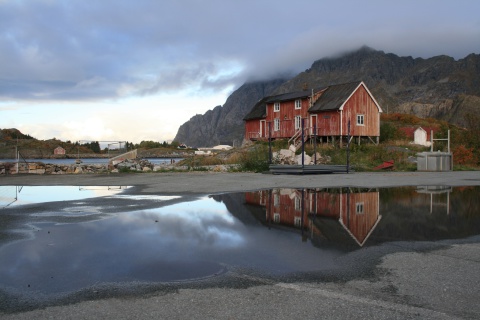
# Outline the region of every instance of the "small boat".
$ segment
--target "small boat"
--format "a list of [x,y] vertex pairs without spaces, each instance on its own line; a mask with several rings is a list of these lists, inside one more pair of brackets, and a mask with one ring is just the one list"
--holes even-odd
[[81,164],[83,161],[80,159],[76,159],[75,162],[77,164]]

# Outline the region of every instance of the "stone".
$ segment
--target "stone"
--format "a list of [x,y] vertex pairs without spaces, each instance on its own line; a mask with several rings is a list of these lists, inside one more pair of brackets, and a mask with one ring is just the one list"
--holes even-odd
[[212,170],[212,171],[217,172],[224,172],[228,171],[226,166],[224,165],[216,165]]
[[295,152],[289,149],[288,150],[286,149],[281,149],[279,152],[280,157],[287,158],[293,158],[295,156]]
[[[309,165],[311,164],[311,160],[312,158],[305,153],[304,154],[304,165]],[[302,155],[297,155],[295,158],[296,164],[301,165],[302,163]]]

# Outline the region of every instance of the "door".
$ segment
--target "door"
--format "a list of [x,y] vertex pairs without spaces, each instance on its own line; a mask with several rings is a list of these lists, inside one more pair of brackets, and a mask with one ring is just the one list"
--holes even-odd
[[317,115],[311,115],[310,118],[310,135],[315,135],[315,127],[317,130],[317,134],[318,132]]
[[262,138],[266,137],[266,120],[260,120],[260,137]]

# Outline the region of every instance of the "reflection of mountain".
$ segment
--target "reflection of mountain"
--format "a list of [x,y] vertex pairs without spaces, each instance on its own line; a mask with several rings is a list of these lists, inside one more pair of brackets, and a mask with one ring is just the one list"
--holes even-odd
[[316,242],[317,238],[334,241],[338,244],[363,246],[381,218],[379,214],[379,195],[378,191],[345,188],[345,189],[322,190],[308,189],[277,189],[246,193],[246,203],[264,206],[266,211],[265,222],[300,229],[304,235]]

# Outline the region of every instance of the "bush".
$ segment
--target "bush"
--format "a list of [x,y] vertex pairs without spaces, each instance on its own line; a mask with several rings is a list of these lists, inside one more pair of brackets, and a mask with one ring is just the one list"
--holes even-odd
[[241,171],[260,172],[269,171],[269,153],[268,146],[259,144],[260,145],[255,145],[251,148],[241,153],[239,157],[239,165],[238,169]]
[[460,145],[452,150],[453,156],[453,160],[455,164],[462,165],[476,165],[478,164],[478,160],[473,151],[475,149],[473,148],[468,148],[463,145]]

